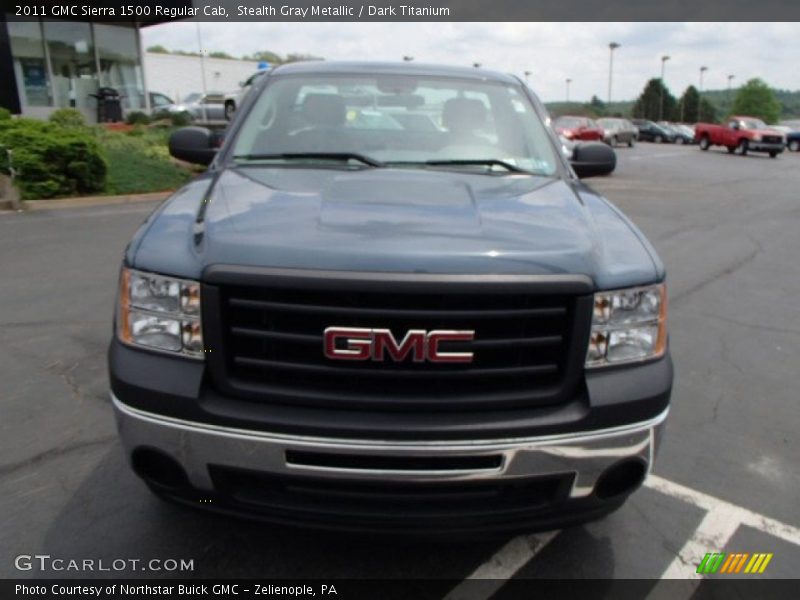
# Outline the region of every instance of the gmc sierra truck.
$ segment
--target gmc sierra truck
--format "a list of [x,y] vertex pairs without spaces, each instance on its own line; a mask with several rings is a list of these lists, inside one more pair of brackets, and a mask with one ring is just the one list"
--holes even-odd
[[303,526],[411,533],[536,530],[599,518],[620,506],[650,472],[667,415],[673,374],[667,343],[665,271],[653,248],[630,220],[578,178],[612,172],[616,158],[603,143],[578,144],[566,158],[542,103],[517,77],[472,68],[325,62],[283,65],[260,77],[236,114],[221,145],[209,130],[193,126],[173,133],[169,148],[175,157],[208,166],[208,170],[164,202],[141,226],[124,252],[109,365],[112,401],[125,451],[134,470],[157,495],[191,506]]
[[731,116],[726,125],[700,123],[695,126],[695,140],[699,145],[701,150],[706,151],[712,146],[725,146],[730,154],[737,152],[744,157],[749,151],[768,153],[772,159],[784,151],[785,141],[783,134],[770,128],[761,120],[756,118],[743,116]]

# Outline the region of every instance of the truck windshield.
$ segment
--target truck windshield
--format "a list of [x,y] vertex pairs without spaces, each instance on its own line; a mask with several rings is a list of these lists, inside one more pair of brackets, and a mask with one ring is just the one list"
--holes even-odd
[[740,123],[740,127],[747,129],[768,129],[767,125],[760,119],[743,119]]
[[543,124],[520,86],[493,81],[428,76],[327,74],[323,75],[289,75],[278,77],[265,88],[246,118],[234,142],[233,155],[237,162],[316,160],[354,155],[368,158],[373,166],[461,169],[552,175],[556,172],[556,157]]

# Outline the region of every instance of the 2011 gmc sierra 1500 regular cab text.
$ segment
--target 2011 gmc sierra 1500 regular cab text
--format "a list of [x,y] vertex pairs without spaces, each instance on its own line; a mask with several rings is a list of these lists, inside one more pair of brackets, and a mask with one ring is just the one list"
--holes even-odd
[[535,530],[598,518],[619,507],[651,469],[668,410],[673,373],[667,346],[665,269],[650,244],[628,218],[577,178],[613,171],[615,152],[601,143],[577,144],[569,164],[541,103],[517,77],[481,70],[401,64],[298,63],[274,69],[254,84],[220,145],[210,130],[194,127],[177,131],[169,141],[173,156],[209,166],[208,171],[173,195],[142,224],[125,251],[109,365],[112,400],[124,446],[134,469],[159,496],[196,506],[298,525],[411,533]]

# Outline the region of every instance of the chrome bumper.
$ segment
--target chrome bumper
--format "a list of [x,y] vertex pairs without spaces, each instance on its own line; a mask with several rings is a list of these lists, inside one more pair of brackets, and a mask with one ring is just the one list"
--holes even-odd
[[[214,488],[207,468],[209,464],[258,471],[279,475],[302,474],[323,477],[391,481],[456,481],[513,478],[528,476],[576,473],[569,498],[581,498],[591,495],[598,478],[609,467],[625,459],[641,459],[651,470],[668,411],[648,421],[602,430],[527,438],[468,441],[433,441],[429,442],[362,440],[308,437],[245,430],[180,420],[138,410],[124,404],[111,394],[112,401],[121,438],[128,454],[140,447],[154,448],[168,454],[183,466],[193,487],[209,491]],[[299,465],[287,461],[287,452],[302,451],[338,455],[426,457],[437,457],[501,455],[500,466],[495,468],[440,470],[370,469]]]

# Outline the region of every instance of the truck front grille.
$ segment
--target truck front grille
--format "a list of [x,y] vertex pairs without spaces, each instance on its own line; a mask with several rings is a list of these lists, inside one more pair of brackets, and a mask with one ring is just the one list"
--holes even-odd
[[[490,284],[470,287],[438,285],[434,282],[383,291],[372,285],[337,281],[309,286],[277,280],[266,285],[238,285],[206,286],[204,302],[212,297],[217,305],[216,322],[207,334],[215,383],[223,391],[247,398],[298,405],[389,410],[482,410],[514,406],[543,406],[560,402],[573,387],[584,358],[591,296],[549,292],[547,287],[528,282],[499,293]],[[410,330],[474,330],[475,336],[472,342],[449,342],[448,351],[474,353],[472,363],[440,363],[401,361],[339,361],[325,357],[323,342],[325,329],[331,326],[390,330],[398,341]]]

